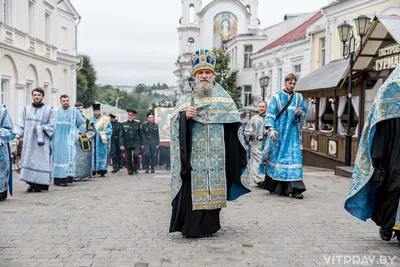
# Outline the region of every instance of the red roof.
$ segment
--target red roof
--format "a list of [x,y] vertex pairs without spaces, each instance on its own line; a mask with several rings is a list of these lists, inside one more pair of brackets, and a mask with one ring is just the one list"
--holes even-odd
[[260,53],[275,47],[283,45],[287,43],[295,41],[300,39],[306,37],[307,29],[308,27],[314,23],[319,19],[322,17],[322,13],[318,12],[313,16],[302,24],[297,27],[291,31],[277,39],[277,40],[269,44],[263,48],[259,50],[256,54]]

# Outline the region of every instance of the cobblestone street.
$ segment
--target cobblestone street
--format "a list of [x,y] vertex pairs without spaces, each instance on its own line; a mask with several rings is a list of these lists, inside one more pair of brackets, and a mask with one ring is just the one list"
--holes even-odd
[[24,267],[28,266],[59,267],[100,267],[113,266],[117,267],[218,266],[237,267],[252,266],[341,266],[345,264],[331,261],[338,256],[375,256],[374,263],[361,266],[377,266],[380,256],[397,256],[394,263],[380,266],[400,266],[400,244],[396,241],[386,243],[380,240],[377,227],[371,222],[364,223],[352,217],[342,208],[349,184],[349,179],[334,176],[332,171],[310,168],[305,169],[306,192],[303,200],[275,196],[254,187],[253,192],[229,204],[221,213],[221,229],[216,236],[202,239],[183,239],[179,233],[168,234],[170,214],[169,172],[161,171],[155,174],[125,175],[125,168],[117,175],[110,174],[105,178],[96,178],[66,187],[51,187],[48,193],[25,193],[26,185],[15,178],[15,195],[0,203],[1,224],[0,231],[0,267]]

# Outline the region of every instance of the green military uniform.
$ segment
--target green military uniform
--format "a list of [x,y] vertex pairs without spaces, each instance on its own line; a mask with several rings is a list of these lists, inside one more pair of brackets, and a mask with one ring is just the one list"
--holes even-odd
[[119,165],[122,154],[120,148],[120,135],[121,123],[116,120],[113,122],[111,122],[113,130],[112,136],[111,139],[111,156],[112,160],[113,168],[112,174],[120,170]]
[[144,156],[146,172],[147,174],[149,170],[149,167],[151,167],[151,172],[154,173],[154,168],[156,160],[156,155],[157,149],[160,143],[159,131],[158,124],[156,123],[151,123],[147,121],[147,122],[143,123],[142,126],[143,141],[144,149]]
[[142,135],[140,126],[140,122],[136,121],[128,121],[121,124],[120,137],[120,146],[124,146],[126,154],[127,167],[129,175],[133,175],[133,173],[138,174],[137,169],[139,150],[142,145]]

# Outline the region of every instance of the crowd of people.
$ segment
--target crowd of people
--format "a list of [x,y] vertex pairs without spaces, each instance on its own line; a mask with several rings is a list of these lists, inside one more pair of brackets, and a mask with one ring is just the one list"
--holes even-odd
[[93,116],[87,119],[83,114],[83,104],[78,102],[72,108],[69,95],[61,95],[60,100],[60,107],[54,108],[43,103],[44,91],[40,88],[34,88],[32,92],[33,103],[25,107],[17,123],[13,124],[12,120],[5,106],[0,106],[0,159],[2,166],[0,173],[0,200],[6,200],[8,192],[13,193],[13,176],[12,155],[10,142],[17,141],[22,142],[22,148],[18,165],[19,178],[28,184],[27,192],[35,192],[48,191],[53,180],[54,186],[67,186],[75,181],[82,181],[87,180],[91,177],[105,177],[108,171],[109,161],[112,157],[113,174],[118,172],[125,162],[129,175],[138,174],[139,164],[139,154],[143,159],[142,165],[146,173],[155,172],[156,153],[160,143],[158,125],[154,121],[154,115],[151,111],[147,115],[147,121],[143,123],[135,120],[136,110],[128,109],[128,121],[121,123],[117,122],[115,114],[102,115],[100,104],[92,104]]
[[[275,94],[268,105],[263,101],[258,104],[259,113],[252,118],[243,130],[239,111],[234,101],[224,88],[215,81],[214,70],[217,56],[211,51],[202,49],[195,52],[191,58],[194,82],[188,83],[184,89],[188,92],[178,100],[170,121],[171,183],[172,209],[169,232],[181,232],[183,236],[196,238],[212,235],[220,229],[220,211],[231,201],[251,192],[251,180],[260,188],[279,196],[289,196],[295,199],[303,199],[306,187],[303,181],[302,148],[301,134],[307,111],[303,96],[295,90],[297,79],[293,73],[285,77],[283,90]],[[142,124],[135,119],[136,111],[128,110],[128,121],[119,124],[113,113],[102,117],[99,103],[93,105],[93,118],[85,118],[82,114],[83,106],[80,102],[71,107],[69,97],[65,95],[60,97],[61,106],[55,110],[43,103],[44,91],[38,88],[32,91],[33,103],[25,107],[18,121],[14,126],[5,106],[0,106],[0,158],[2,166],[0,173],[0,199],[7,198],[7,190],[12,191],[12,171],[9,142],[13,139],[23,139],[19,179],[29,184],[27,192],[48,190],[53,177],[54,185],[65,186],[74,181],[80,181],[96,176],[104,177],[107,173],[109,152],[111,150],[113,173],[118,172],[122,166],[121,162],[124,154],[128,175],[138,174],[139,152],[143,151],[146,173],[154,173],[155,155],[160,143],[157,125],[151,112],[147,114],[148,121]],[[379,233],[385,242],[395,238],[400,242],[400,140],[400,64],[379,90],[366,123],[361,137],[349,194],[344,207],[349,213],[362,220],[372,219],[380,228]]]

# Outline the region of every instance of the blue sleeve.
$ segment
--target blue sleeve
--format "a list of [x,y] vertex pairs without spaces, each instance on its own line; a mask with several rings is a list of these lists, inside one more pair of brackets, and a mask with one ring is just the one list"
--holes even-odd
[[268,107],[265,121],[265,125],[266,129],[268,127],[275,129],[276,129],[276,117],[279,111],[278,104],[275,97],[272,97],[272,99]]

